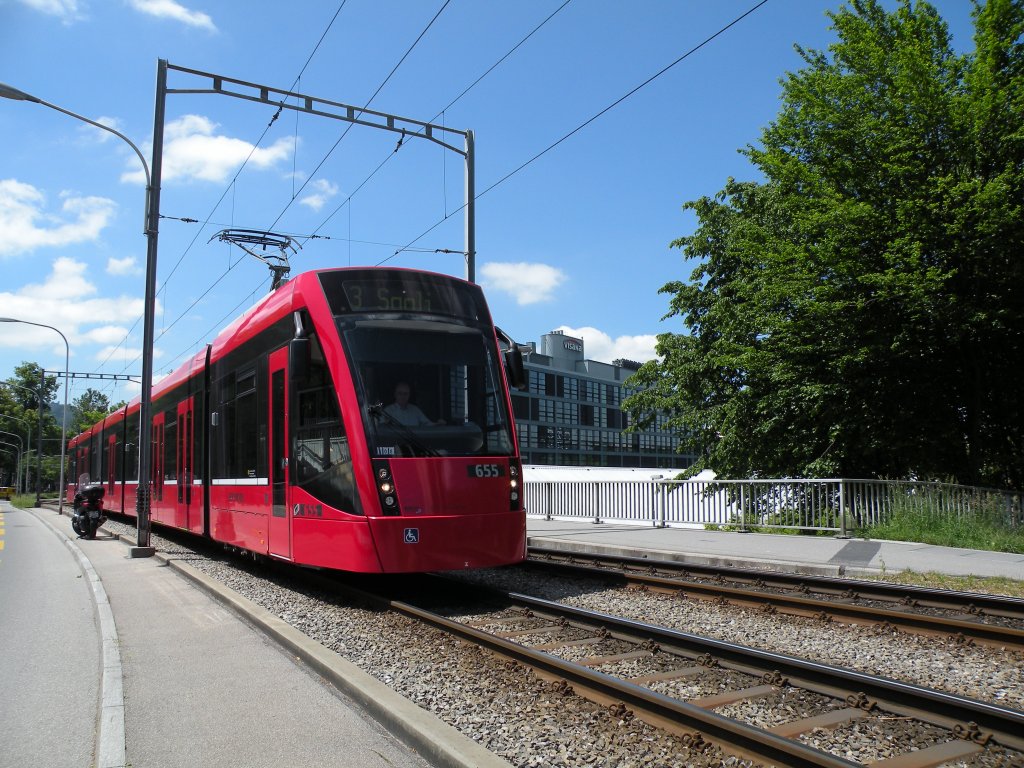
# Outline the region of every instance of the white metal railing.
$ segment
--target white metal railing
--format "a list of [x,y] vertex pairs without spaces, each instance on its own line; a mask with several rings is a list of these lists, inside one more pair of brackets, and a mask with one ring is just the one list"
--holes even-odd
[[1022,525],[1021,493],[936,482],[841,479],[664,480],[526,481],[524,485],[527,513],[551,519],[565,517],[648,524],[658,527],[673,525],[720,525],[742,530],[752,527],[834,531],[842,535],[886,521],[896,508],[941,515],[970,516],[983,515],[1011,528]]

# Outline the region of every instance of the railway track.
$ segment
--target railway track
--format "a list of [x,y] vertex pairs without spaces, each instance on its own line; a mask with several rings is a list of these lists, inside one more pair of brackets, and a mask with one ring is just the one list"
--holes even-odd
[[[856,723],[858,727],[883,731],[908,745],[901,756],[873,763],[889,767],[920,768],[971,758],[989,750],[996,764],[1014,765],[1024,751],[1024,712],[834,666],[716,640],[515,593],[500,594],[441,577],[431,577],[430,584],[419,578],[413,595],[371,595],[357,589],[358,596],[479,645],[550,680],[553,692],[581,694],[627,720],[635,717],[676,734],[695,749],[712,742],[727,752],[769,764],[793,766],[847,766],[860,764],[842,757],[842,745],[831,744],[831,750],[810,745],[806,739]],[[718,713],[718,709],[741,703],[769,708],[793,696],[793,690],[812,697],[805,715],[763,727]],[[712,678],[701,687],[718,691],[687,700],[659,690],[703,676]],[[429,608],[444,594],[444,612]],[[481,614],[476,611],[481,603],[500,604]],[[451,619],[451,612],[469,612],[469,618]],[[452,600],[464,601],[468,607],[452,609]]]
[[958,644],[977,642],[997,647],[1024,650],[1024,600],[1004,596],[961,592],[862,580],[799,575],[780,572],[674,563],[667,561],[565,552],[530,548],[530,566],[599,578],[633,588],[659,590],[686,596],[815,619],[834,619],[948,638]]
[[[365,651],[368,644],[380,644],[361,664],[431,711],[462,709],[464,696],[483,696],[483,702],[466,702],[468,714],[455,716],[464,732],[476,734],[487,717],[499,722],[483,732],[511,731],[503,740],[487,735],[481,741],[519,765],[629,764],[743,765],[743,761],[766,764],[846,766],[871,763],[893,768],[948,764],[1010,768],[1024,767],[1024,712],[811,661],[698,636],[520,594],[467,592],[463,580],[391,579],[356,580],[363,591],[344,598],[338,580],[293,569],[265,569],[219,556],[208,567],[222,579],[225,568],[239,568],[226,581],[330,648]],[[579,759],[559,763],[552,741],[536,738],[537,724],[545,734],[575,731],[566,736]],[[358,640],[351,615],[369,600],[378,601],[371,614],[374,628]],[[670,758],[632,762],[628,756],[652,741]],[[522,584],[520,592],[531,591],[546,579],[522,578],[520,568],[501,572]],[[581,732],[579,714],[589,706],[601,715],[585,716]],[[204,556],[187,554],[190,564],[203,564]],[[639,599],[642,593],[623,592],[622,600]],[[594,754],[606,754],[605,764],[593,759]],[[516,710],[503,709],[514,699]],[[880,742],[877,751],[864,743]]]

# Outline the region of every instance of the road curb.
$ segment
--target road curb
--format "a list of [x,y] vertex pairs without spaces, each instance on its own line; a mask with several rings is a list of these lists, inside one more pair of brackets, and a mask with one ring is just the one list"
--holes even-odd
[[101,648],[101,668],[99,714],[97,728],[95,755],[97,768],[124,768],[126,761],[125,716],[123,689],[123,675],[116,624],[102,581],[86,555],[64,531],[54,525],[55,520],[35,513],[43,507],[36,507],[27,510],[54,532],[75,557],[79,567],[89,584],[100,632]]
[[[302,633],[266,609],[207,576],[201,571],[181,560],[157,551],[155,557],[181,574],[216,600],[262,632],[287,651],[293,658],[306,664],[337,689],[352,700],[391,733],[434,765],[446,768],[510,768],[511,764],[424,709],[397,693],[357,666]],[[135,546],[135,540],[124,534],[115,535],[130,546]]]
[[778,571],[808,575],[834,577],[869,577],[882,575],[884,571],[879,569],[841,564],[831,565],[811,564],[779,559],[764,559],[726,555],[711,555],[692,552],[638,548],[590,542],[576,542],[536,535],[528,537],[527,545],[568,554],[572,553],[606,555],[612,557],[626,557],[696,565]]

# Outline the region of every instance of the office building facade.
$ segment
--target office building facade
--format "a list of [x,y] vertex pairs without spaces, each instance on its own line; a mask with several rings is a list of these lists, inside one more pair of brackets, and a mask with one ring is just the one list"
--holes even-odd
[[556,330],[542,337],[539,351],[533,342],[524,348],[524,362],[530,388],[525,393],[513,390],[512,400],[523,463],[528,464],[575,466],[639,467],[682,469],[693,463],[693,457],[677,453],[678,439],[661,428],[662,417],[657,417],[654,425],[642,431],[630,432],[628,415],[620,406],[633,390],[624,384],[639,367],[639,363],[622,359],[610,364],[586,359],[583,340]]

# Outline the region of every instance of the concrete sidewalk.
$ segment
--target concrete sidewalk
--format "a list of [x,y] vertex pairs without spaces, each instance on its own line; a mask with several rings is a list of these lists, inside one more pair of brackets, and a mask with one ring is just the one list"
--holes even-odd
[[574,520],[551,520],[531,517],[527,519],[528,545],[569,551],[595,552],[705,564],[718,564],[754,568],[771,568],[815,575],[865,576],[905,571],[930,572],[964,576],[1003,577],[1024,581],[1024,555],[934,546],[925,544],[863,539],[841,539],[830,537],[731,532],[686,528],[665,528]]
[[[91,572],[103,591],[97,598],[102,659],[100,735],[95,764],[99,768],[169,768],[173,766],[342,766],[356,768],[424,768],[427,764],[501,766],[508,764],[268,612],[205,577],[186,564],[161,557],[131,559],[126,543],[102,533],[96,540],[73,539],[69,518],[38,508],[32,514],[68,541],[70,551],[81,550],[84,571]],[[51,588],[40,583],[41,593]],[[39,674],[49,674],[41,664]]]

